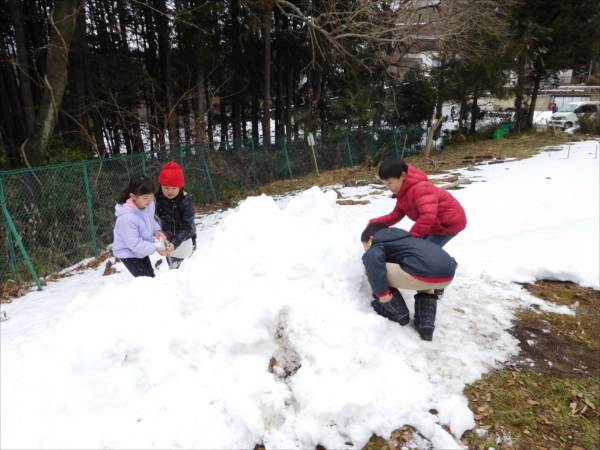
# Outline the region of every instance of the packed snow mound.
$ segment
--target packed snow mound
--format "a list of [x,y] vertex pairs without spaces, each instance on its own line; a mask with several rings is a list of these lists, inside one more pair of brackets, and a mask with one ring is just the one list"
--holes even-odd
[[[2,354],[2,411],[2,445],[9,447],[122,447],[245,448],[263,441],[268,448],[362,447],[374,431],[384,436],[403,423],[411,423],[438,447],[457,448],[456,440],[442,428],[445,423],[456,437],[475,424],[461,392],[464,385],[516,350],[514,339],[501,330],[509,325],[510,315],[503,312],[501,305],[517,293],[471,284],[467,281],[440,306],[439,331],[433,344],[425,345],[410,327],[402,328],[377,316],[369,306],[370,293],[363,275],[359,234],[365,221],[350,223],[334,193],[312,188],[281,206],[268,196],[249,198],[201,240],[196,254],[177,271],[166,272],[154,279],[138,278],[94,292],[81,291],[50,331]],[[460,297],[461,311],[488,310],[487,319],[471,323],[451,307]],[[440,411],[440,419],[428,412],[432,407]]]
[[[204,217],[198,229],[198,251],[175,272],[161,267],[156,278],[132,278],[121,265],[119,274],[102,278],[101,268],[50,285],[42,292],[34,292],[5,308],[12,319],[1,323],[0,446],[6,448],[250,448],[261,441],[268,448],[362,448],[373,432],[386,438],[393,429],[409,423],[436,448],[460,448],[457,438],[475,423],[463,392],[464,386],[518,352],[517,341],[508,333],[515,308],[534,303],[551,310],[550,305],[529,295],[512,281],[532,281],[538,278],[570,279],[591,286],[598,286],[598,159],[596,142],[582,142],[526,160],[459,171],[473,183],[453,193],[466,208],[469,227],[445,247],[459,262],[457,277],[439,303],[434,342],[422,342],[411,326],[401,327],[376,315],[370,307],[371,295],[361,262],[360,232],[370,218],[390,212],[394,203],[388,194],[365,187],[339,189],[343,196],[369,199],[369,205],[338,206],[335,192],[315,188],[278,200],[265,196],[249,198],[233,210]],[[414,291],[402,291],[412,312]],[[404,219],[398,226],[409,229],[412,223]],[[553,310],[573,314],[564,305]]]

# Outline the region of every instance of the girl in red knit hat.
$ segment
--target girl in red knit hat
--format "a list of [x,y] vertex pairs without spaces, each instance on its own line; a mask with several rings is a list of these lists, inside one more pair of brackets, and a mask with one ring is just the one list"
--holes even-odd
[[168,162],[162,168],[159,174],[159,182],[160,188],[156,195],[156,214],[161,223],[161,227],[173,248],[167,259],[170,268],[177,269],[184,259],[190,256],[195,249],[196,241],[196,231],[193,206],[191,196],[184,190],[184,174],[180,165],[174,162]]

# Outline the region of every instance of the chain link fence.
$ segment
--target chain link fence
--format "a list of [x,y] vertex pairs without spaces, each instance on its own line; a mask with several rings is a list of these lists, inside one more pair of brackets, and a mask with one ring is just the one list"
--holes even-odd
[[[236,144],[195,145],[157,151],[150,151],[108,158],[0,172],[0,283],[10,280],[21,281],[35,280],[40,287],[39,278],[69,267],[88,257],[96,256],[110,245],[113,239],[114,207],[117,196],[132,178],[145,175],[156,181],[163,163],[173,160],[181,164],[185,172],[186,190],[192,194],[196,207],[227,200],[253,188],[279,180],[299,177],[315,171],[315,161],[305,140],[281,138],[268,149],[260,142],[249,140]],[[421,151],[424,129],[416,125],[396,128],[369,128],[327,131],[315,136],[316,163],[320,171],[362,164],[368,157],[403,156]]]

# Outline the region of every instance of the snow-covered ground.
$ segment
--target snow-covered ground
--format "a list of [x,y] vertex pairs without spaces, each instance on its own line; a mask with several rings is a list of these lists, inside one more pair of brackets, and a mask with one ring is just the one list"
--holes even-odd
[[549,122],[552,116],[553,112],[550,110],[545,110],[543,111],[534,111],[533,124],[536,125],[547,125]]
[[[469,227],[445,247],[460,262],[457,276],[438,306],[438,320],[433,342],[422,342],[411,326],[401,327],[378,316],[370,308],[370,291],[362,268],[359,235],[369,218],[389,212],[395,202],[372,186],[341,189],[343,196],[370,200],[368,205],[338,206],[334,190],[315,188],[276,200],[266,196],[249,198],[235,209],[202,217],[198,225],[198,251],[175,272],[162,267],[155,279],[132,278],[120,264],[118,274],[102,277],[102,268],[77,274],[3,306],[10,319],[1,323],[0,446],[4,448],[249,448],[262,441],[269,448],[361,448],[373,433],[386,437],[397,427],[409,423],[438,449],[461,448],[456,438],[475,424],[463,392],[464,386],[518,352],[517,342],[508,332],[515,309],[533,304],[570,315],[571,308],[551,306],[533,297],[514,282],[548,278],[568,280],[599,288],[599,175],[598,142],[590,141],[539,154],[528,160],[489,165],[458,171],[473,182],[453,192],[467,210]],[[403,292],[412,311],[413,292]],[[407,219],[398,225],[409,228],[411,224]]]

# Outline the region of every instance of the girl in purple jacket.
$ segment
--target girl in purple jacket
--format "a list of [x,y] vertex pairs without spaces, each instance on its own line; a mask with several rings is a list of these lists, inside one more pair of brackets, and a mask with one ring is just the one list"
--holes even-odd
[[[154,273],[149,256],[156,251],[162,256],[168,256],[173,249],[173,245],[169,242],[154,217],[155,210],[154,195],[155,188],[153,182],[145,177],[131,181],[126,189],[122,191],[117,201],[115,208],[116,223],[114,229],[114,239],[112,247],[113,255],[119,258],[134,277],[143,276],[154,277]],[[155,239],[160,243],[155,243]]]

